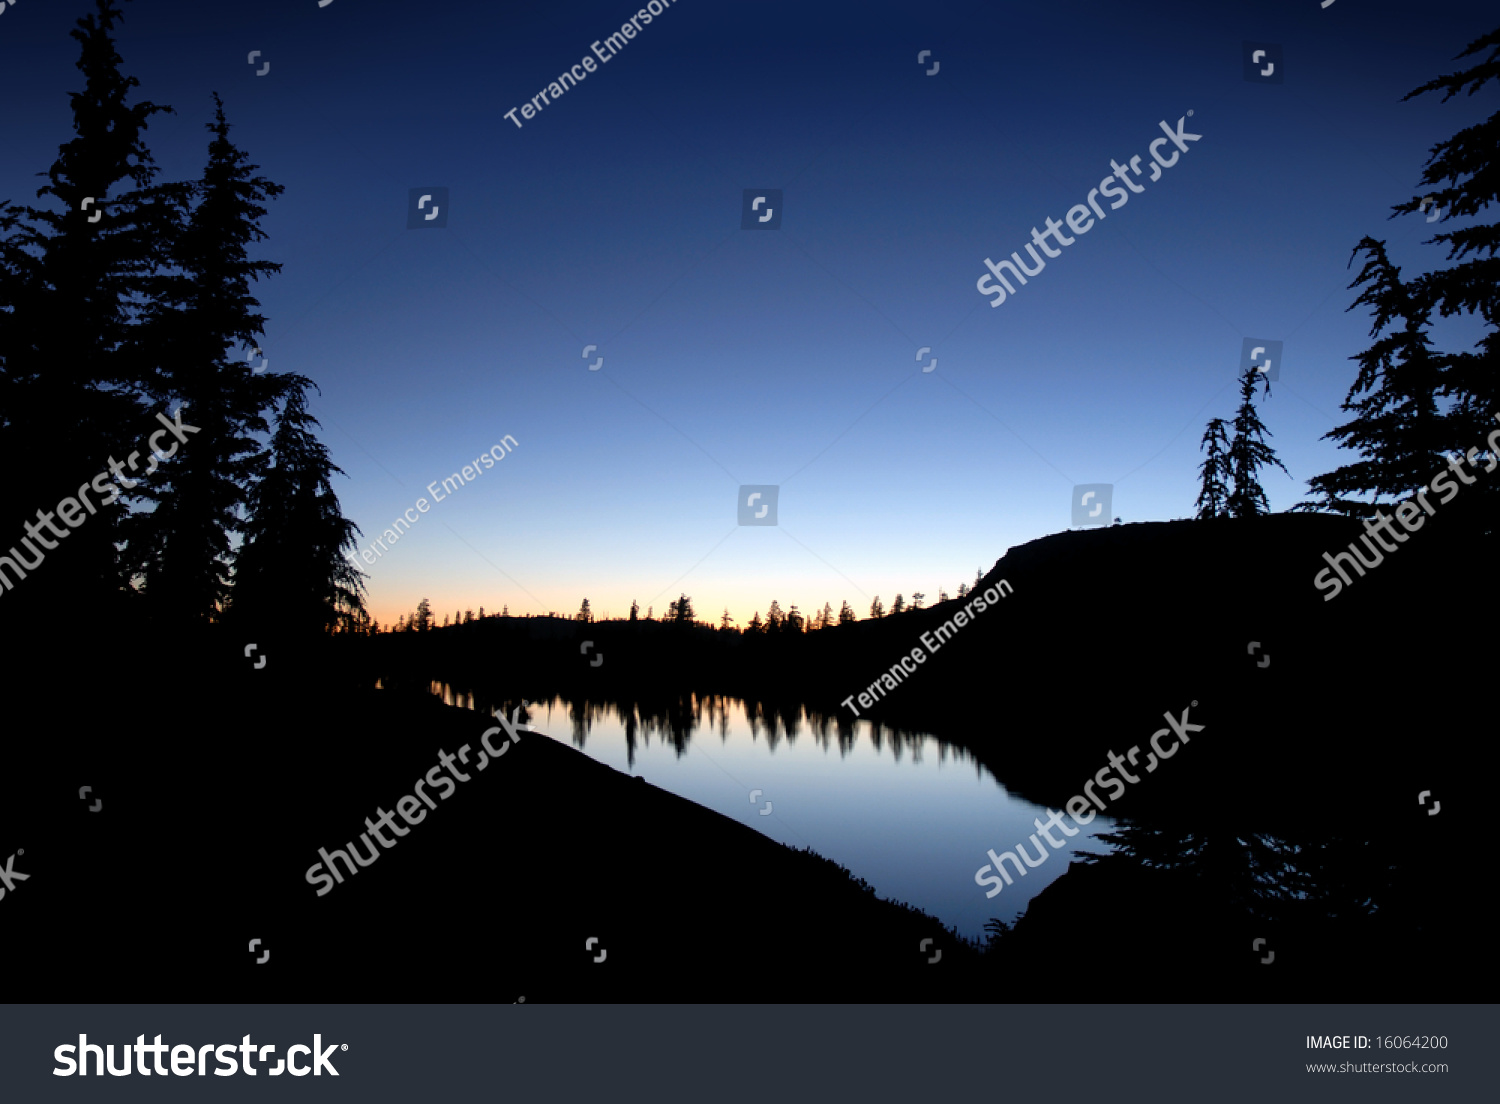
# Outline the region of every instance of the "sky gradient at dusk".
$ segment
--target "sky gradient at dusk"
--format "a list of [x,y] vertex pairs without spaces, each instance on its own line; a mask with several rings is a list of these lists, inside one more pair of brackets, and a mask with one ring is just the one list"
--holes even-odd
[[[222,94],[235,140],[286,193],[271,205],[258,255],[286,266],[259,288],[271,369],[311,375],[324,438],[347,475],[335,488],[367,544],[437,483],[510,434],[514,453],[428,512],[370,571],[370,612],[385,624],[427,596],[435,611],[574,612],[585,595],[600,616],[691,594],[700,619],[846,600],[864,617],[873,596],[950,593],[1016,544],[1069,527],[1073,483],[1114,483],[1112,513],[1129,522],[1190,516],[1205,421],[1232,414],[1243,338],[1284,340],[1284,365],[1261,414],[1292,477],[1263,473],[1273,510],[1303,499],[1306,480],[1345,461],[1321,436],[1336,424],[1369,318],[1348,312],[1351,250],[1364,234],[1388,239],[1394,262],[1413,272],[1443,263],[1420,216],[1387,221],[1390,206],[1412,196],[1429,147],[1482,116],[1475,101],[1400,97],[1456,64],[1450,59],[1494,21],[1484,4],[1317,3],[992,6],[677,2],[584,81],[518,128],[505,118],[635,13],[628,1],[520,5],[278,2],[228,11],[133,0],[117,42],[142,97],[177,108],[146,135],[166,179],[196,178],[205,155],[211,91]],[[84,3],[22,3],[0,20],[0,195],[25,203],[70,130],[67,94],[81,83],[68,31]],[[975,289],[986,257],[1006,256],[1067,210],[1186,113],[1201,141],[996,309]],[[737,525],[738,485],[779,484],[779,527]],[[407,230],[408,191],[425,185],[449,190],[446,228]],[[780,229],[740,230],[744,188],[783,189]],[[1283,45],[1283,84],[1244,80],[1243,41]],[[1438,342],[1467,348],[1476,328],[1440,322]]]

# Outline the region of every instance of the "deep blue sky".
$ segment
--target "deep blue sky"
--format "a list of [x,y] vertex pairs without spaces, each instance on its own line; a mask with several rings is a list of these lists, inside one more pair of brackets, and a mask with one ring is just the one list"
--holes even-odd
[[[1495,110],[1495,95],[1399,102],[1496,21],[1482,3],[1208,3],[824,4],[679,0],[606,65],[518,130],[503,114],[529,99],[637,10],[630,0],[541,5],[291,0],[236,6],[133,0],[118,45],[142,96],[177,108],[148,135],[166,179],[199,174],[213,90],[223,95],[236,140],[287,193],[272,205],[260,254],[286,268],[260,287],[271,368],[312,376],[345,510],[371,539],[443,477],[509,434],[520,443],[511,458],[430,511],[370,572],[371,609],[384,623],[428,595],[436,610],[574,611],[585,594],[598,614],[691,594],[701,616],[848,600],[864,616],[871,597],[955,589],[1015,544],[1068,527],[1073,483],[1115,483],[1112,513],[1134,522],[1190,515],[1204,421],[1232,413],[1242,337],[1283,339],[1285,365],[1262,414],[1293,477],[1265,475],[1273,509],[1301,500],[1307,479],[1341,462],[1327,441],[1369,326],[1364,311],[1347,313],[1350,251],[1364,233],[1388,238],[1396,262],[1417,271],[1442,263],[1419,216],[1387,221],[1390,206],[1411,196],[1430,145]],[[26,0],[0,14],[0,194],[25,202],[70,129],[67,92],[80,86],[69,29],[84,0]],[[985,259],[1020,249],[1047,216],[1057,219],[1188,110],[1200,143],[996,310],[974,289]],[[737,528],[734,501],[739,484],[781,484],[780,528]],[[739,230],[743,188],[785,189],[781,230]],[[1285,83],[1261,86],[1242,79],[1243,40],[1283,44]],[[408,188],[449,188],[447,229],[407,231]],[[1466,346],[1478,331],[1456,324],[1439,335]],[[599,345],[605,368],[588,372],[583,345]],[[930,345],[940,366],[923,375],[914,357]]]

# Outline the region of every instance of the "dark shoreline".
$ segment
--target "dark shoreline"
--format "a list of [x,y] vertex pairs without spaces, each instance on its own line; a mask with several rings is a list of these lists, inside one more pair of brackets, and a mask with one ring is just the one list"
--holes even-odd
[[[219,628],[184,637],[117,620],[112,633],[38,641],[17,663],[16,684],[40,704],[29,721],[13,722],[0,794],[0,830],[27,878],[0,904],[9,939],[29,953],[11,982],[15,1000],[828,1001],[1488,999],[1496,969],[1477,889],[1494,751],[1484,732],[1489,661],[1484,648],[1442,648],[1454,607],[1496,608],[1435,540],[1400,554],[1323,615],[1319,597],[1288,586],[1348,525],[1335,519],[1279,516],[1242,523],[1174,523],[1059,535],[1011,551],[992,573],[1016,590],[947,645],[878,716],[968,748],[1015,794],[1059,810],[1114,751],[1125,752],[1194,700],[1193,721],[1207,725],[1190,750],[1112,807],[1132,831],[1130,856],[1077,864],[1035,898],[1012,930],[983,952],[917,911],[884,901],[828,860],[785,848],[743,825],[615,771],[555,739],[523,739],[376,860],[320,899],[303,873],[405,794],[447,752],[480,747],[489,718],[440,704],[422,689],[373,690],[376,674],[398,668],[407,682],[492,675],[497,686],[648,704],[669,717],[695,676],[776,709],[811,681],[846,687],[839,677],[945,617],[941,608],[808,636],[726,667],[697,631],[588,625],[610,662],[569,672],[579,624],[547,623],[550,641],[522,619],[398,637],[254,641],[268,666],[256,671],[239,639]],[[1246,654],[1245,639],[1262,641],[1269,667]],[[1441,798],[1440,817],[1416,800],[1418,789]],[[263,966],[246,949],[253,938],[273,954]],[[1259,938],[1277,952],[1271,965],[1250,947]],[[1111,616],[1086,620],[1104,593]]]

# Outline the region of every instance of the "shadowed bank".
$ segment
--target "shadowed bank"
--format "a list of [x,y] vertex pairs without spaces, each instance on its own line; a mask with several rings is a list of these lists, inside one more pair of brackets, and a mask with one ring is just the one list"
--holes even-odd
[[[510,1000],[1017,999],[1146,997],[1156,999],[1319,999],[1365,993],[1403,1000],[1476,1000],[1493,978],[1468,855],[1492,754],[1463,716],[1481,718],[1482,652],[1426,650],[1451,602],[1475,596],[1474,581],[1443,574],[1443,546],[1394,561],[1325,616],[1309,571],[1350,523],[1313,515],[1140,526],[1055,536],[1012,550],[985,579],[1008,578],[1015,593],[954,638],[886,703],[922,711],[926,728],[978,755],[1008,788],[1059,810],[1111,751],[1139,743],[1190,700],[1204,728],[1171,764],[1121,799],[1123,850],[1095,865],[1076,865],[981,953],[917,912],[884,901],[831,864],[604,766],[543,735],[526,733],[477,773],[477,750],[501,740],[493,718],[441,705],[425,693],[371,686],[487,672],[508,707],[553,692],[650,703],[687,690],[730,693],[749,685],[837,700],[879,657],[947,616],[941,606],[720,660],[688,633],[646,632],[612,664],[560,679],[547,645],[501,621],[402,637],[335,637],[310,650],[268,636],[258,672],[221,631],[152,646],[171,693],[123,697],[105,729],[80,717],[64,739],[23,741],[7,783],[8,838],[22,840],[27,881],[5,904],[10,932],[35,952],[17,980],[17,998]],[[324,850],[346,848],[436,765],[466,745],[468,778],[372,862],[319,896],[304,875]],[[70,641],[71,670],[107,669],[125,645]],[[1437,662],[1443,677],[1428,695],[1393,691],[1407,671]],[[26,685],[61,702],[72,679],[44,661]],[[975,865],[1016,841],[975,839]],[[1441,795],[1440,817],[1416,803],[1417,788]],[[1256,638],[1274,659],[1263,669],[1245,649]],[[263,966],[245,949],[254,937],[272,952]],[[1250,947],[1259,937],[1277,952],[1270,967]],[[99,941],[92,918],[108,913],[110,940]],[[90,815],[75,782],[105,802]]]
[[[196,105],[208,133],[195,180],[159,181],[145,132],[164,107],[136,97],[115,43],[119,6],[98,0],[75,27],[82,87],[34,208],[0,201],[0,463],[27,476],[1,504],[3,606],[14,640],[0,817],[7,992],[19,1001],[1000,1000],[1485,1000],[1495,966],[1481,863],[1496,772],[1489,704],[1500,480],[1458,473],[1494,459],[1500,396],[1493,226],[1465,224],[1494,205],[1498,114],[1433,146],[1415,195],[1392,214],[1440,205],[1446,268],[1404,277],[1382,240],[1360,238],[1353,284],[1373,326],[1332,438],[1350,462],[1311,480],[1309,512],[1272,515],[1257,473],[1279,463],[1254,400],[1260,367],[1242,367],[1238,414],[1208,422],[1197,519],[1058,534],[1012,548],[976,585],[991,608],[960,622],[973,594],[867,619],[769,615],[743,631],[696,624],[684,593],[670,621],[489,617],[437,629],[424,599],[417,628],[379,634],[366,609],[358,527],[344,516],[305,377],[252,366],[267,325],[251,286],[280,267],[251,255],[279,184],[256,174],[217,95]],[[814,716],[844,744],[856,717],[970,754],[1013,794],[1076,819],[1106,790],[1115,851],[1075,865],[979,946],[832,864],[592,760],[561,741],[491,721],[530,700],[613,705],[691,742],[690,703],[706,695],[741,698],[761,717]],[[1039,832],[972,840],[973,891],[1003,906],[1066,861]],[[1496,76],[1497,31],[1457,56],[1489,58],[1409,93],[1474,94]],[[1457,353],[1433,345],[1434,320],[1461,314],[1486,332]],[[428,692],[438,682],[473,696],[481,712],[444,708]],[[977,465],[971,478],[973,511],[995,509]],[[945,539],[939,528],[894,534],[913,548]],[[1164,721],[1183,738],[1162,766]],[[1439,491],[1444,464],[1472,490]],[[963,413],[930,421],[927,431],[956,431]],[[182,450],[157,455],[170,421]]]

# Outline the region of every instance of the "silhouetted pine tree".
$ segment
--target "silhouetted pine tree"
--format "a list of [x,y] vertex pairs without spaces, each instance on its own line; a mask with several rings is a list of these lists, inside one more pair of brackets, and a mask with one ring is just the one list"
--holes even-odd
[[[274,464],[251,490],[245,543],[236,560],[231,608],[248,621],[272,621],[276,627],[299,635],[348,627],[354,614],[363,610],[364,575],[345,554],[356,548],[357,525],[343,517],[330,480],[333,473],[342,474],[311,429],[319,423],[306,409],[305,389],[312,382],[294,375],[270,444]],[[424,630],[431,625],[425,598],[418,609]]]
[[880,619],[885,615],[885,611],[878,594],[872,601],[870,612],[871,619]]
[[847,600],[843,600],[841,606],[838,617],[838,624],[843,625],[853,623],[857,620],[857,616]]
[[[37,195],[53,197],[58,209],[7,208],[0,297],[11,310],[0,311],[0,464],[7,472],[27,472],[25,483],[0,506],[0,525],[15,533],[42,508],[49,510],[103,470],[111,453],[124,462],[156,425],[141,399],[140,362],[123,354],[136,305],[149,293],[148,278],[161,262],[172,231],[171,206],[183,199],[184,187],[150,188],[157,169],[143,137],[151,116],[172,109],[149,102],[126,103],[138,80],[123,75],[112,34],[122,15],[112,0],[96,0],[94,12],[78,20],[71,35],[79,44],[83,88],[71,96],[73,137],[62,145]],[[98,604],[120,593],[126,581],[115,550],[126,504],[103,505],[94,497],[95,513],[58,541],[39,577],[6,596],[13,616],[44,607],[49,621],[76,624],[75,614],[99,615]]]
[[1225,431],[1226,423],[1222,418],[1214,418],[1208,424],[1200,446],[1208,454],[1200,467],[1201,479],[1201,488],[1197,503],[1197,518],[1202,519],[1229,516],[1228,508],[1230,468],[1228,456],[1228,439]]
[[1349,499],[1349,495],[1369,494],[1402,497],[1427,483],[1437,469],[1445,466],[1444,443],[1452,440],[1452,431],[1437,404],[1443,384],[1444,358],[1431,351],[1428,333],[1431,307],[1421,301],[1388,258],[1384,243],[1366,236],[1358,245],[1354,255],[1365,254],[1366,262],[1352,286],[1364,289],[1349,309],[1362,305],[1371,307],[1373,344],[1354,358],[1360,370],[1341,407],[1356,417],[1323,435],[1360,454],[1361,459],[1308,481],[1311,490],[1322,497],[1320,508],[1344,514],[1374,515],[1373,505]]
[[1252,367],[1246,370],[1241,385],[1241,404],[1233,423],[1234,435],[1229,446],[1228,459],[1232,483],[1228,500],[1229,513],[1235,517],[1250,517],[1270,512],[1268,501],[1258,478],[1259,468],[1273,465],[1287,471],[1264,439],[1271,435],[1259,418],[1254,401],[1254,389],[1257,376],[1261,376],[1265,383],[1265,393],[1269,395],[1269,380]]
[[[1447,393],[1456,401],[1448,423],[1454,435],[1451,448],[1467,450],[1495,429],[1494,415],[1500,411],[1500,280],[1495,256],[1500,249],[1500,223],[1493,222],[1436,234],[1429,244],[1448,244],[1448,261],[1462,262],[1424,275],[1414,281],[1416,296],[1444,317],[1468,312],[1480,317],[1486,330],[1473,351],[1446,357]],[[1478,215],[1500,202],[1500,115],[1500,111],[1435,146],[1424,169],[1422,185],[1444,185],[1434,195],[1435,202],[1446,211],[1445,218]],[[1500,80],[1500,31],[1499,27],[1470,44],[1457,58],[1469,57],[1489,49],[1488,59],[1466,70],[1440,77],[1410,92],[1404,99],[1441,90],[1444,103],[1467,88],[1470,97],[1491,81]],[[1399,214],[1419,210],[1422,197],[1417,197],[1395,209]]]
[[[1495,254],[1500,247],[1500,224],[1493,222],[1435,234],[1426,244],[1447,244],[1449,266],[1402,281],[1400,270],[1389,261],[1383,242],[1365,236],[1356,248],[1367,260],[1353,286],[1365,288],[1353,305],[1373,308],[1372,346],[1357,356],[1360,372],[1342,407],[1356,418],[1326,435],[1359,452],[1361,459],[1309,482],[1324,501],[1305,504],[1300,509],[1325,509],[1358,515],[1374,513],[1372,505],[1348,499],[1353,494],[1403,496],[1428,482],[1447,462],[1447,454],[1484,446],[1500,407],[1500,281]],[[1500,200],[1500,111],[1433,147],[1420,184],[1439,187],[1394,207],[1392,216],[1425,211],[1424,199],[1444,210],[1444,221],[1461,216],[1476,216]],[[1469,57],[1488,50],[1488,58],[1469,69],[1442,76],[1410,92],[1405,99],[1440,90],[1445,102],[1466,89],[1471,96],[1500,75],[1500,28],[1471,43],[1458,57]],[[1479,318],[1485,331],[1472,352],[1433,352],[1427,333],[1433,311],[1444,317],[1465,313]],[[1479,517],[1493,517],[1500,502],[1500,486],[1483,480],[1463,497],[1464,502],[1483,502]]]
[[190,423],[198,430],[143,486],[139,496],[155,503],[155,510],[131,518],[131,565],[144,579],[147,602],[156,615],[173,622],[204,622],[216,615],[228,598],[233,536],[241,530],[241,513],[253,482],[263,474],[268,458],[256,435],[270,431],[264,415],[273,406],[288,377],[259,374],[229,349],[237,344],[255,345],[265,322],[249,283],[280,270],[280,264],[249,260],[247,246],[266,237],[257,224],[267,211],[260,203],[281,193],[283,187],[255,174],[246,154],[232,145],[221,99],[215,94],[208,163],[195,189],[198,202],[172,250],[178,271],[153,282],[154,296],[134,337],[157,368],[147,388],[157,402],[185,401]]

